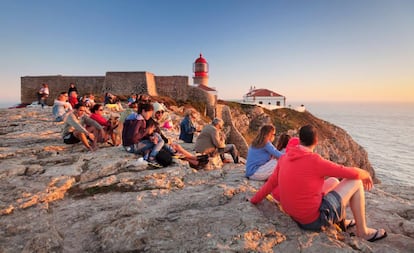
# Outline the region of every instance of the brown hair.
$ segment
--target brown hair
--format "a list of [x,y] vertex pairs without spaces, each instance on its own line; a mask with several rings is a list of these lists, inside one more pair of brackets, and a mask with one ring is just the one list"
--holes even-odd
[[262,126],[259,133],[252,142],[252,147],[259,148],[264,147],[267,142],[267,137],[271,132],[276,131],[275,127],[272,125],[265,125],[263,126]]
[[279,136],[276,146],[276,149],[280,151],[284,149],[287,145],[289,140],[290,140],[291,136],[285,133],[284,133]]

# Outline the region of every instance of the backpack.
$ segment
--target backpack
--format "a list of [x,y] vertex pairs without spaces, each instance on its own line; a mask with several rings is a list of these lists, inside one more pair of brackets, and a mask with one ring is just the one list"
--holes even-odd
[[171,153],[163,149],[161,149],[155,157],[157,162],[164,167],[165,167],[169,166],[172,162],[172,157]]

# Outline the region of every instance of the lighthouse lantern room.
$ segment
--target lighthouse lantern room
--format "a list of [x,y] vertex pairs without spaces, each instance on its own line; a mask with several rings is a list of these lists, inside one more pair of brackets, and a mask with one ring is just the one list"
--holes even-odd
[[208,82],[209,76],[208,78],[209,67],[208,63],[205,58],[204,59],[201,53],[200,54],[199,58],[196,59],[193,65],[193,70],[194,74],[193,81],[194,85],[201,85],[208,86]]

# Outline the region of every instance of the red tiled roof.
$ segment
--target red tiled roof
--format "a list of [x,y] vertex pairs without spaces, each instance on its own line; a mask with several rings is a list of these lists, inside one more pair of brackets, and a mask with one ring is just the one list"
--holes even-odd
[[206,91],[216,91],[216,90],[210,87],[200,84],[198,87],[199,88]]
[[283,97],[283,95],[281,95],[273,91],[266,89],[256,89],[252,90],[245,95],[248,97],[279,97]]

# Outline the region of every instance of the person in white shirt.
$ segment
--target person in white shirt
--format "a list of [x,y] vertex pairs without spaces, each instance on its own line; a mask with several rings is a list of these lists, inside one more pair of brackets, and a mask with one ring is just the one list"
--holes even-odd
[[59,98],[55,99],[54,104],[52,110],[52,112],[56,122],[61,122],[65,120],[65,118],[69,112],[73,109],[70,103],[67,101],[68,97],[68,93],[66,92],[61,92],[58,97]]

